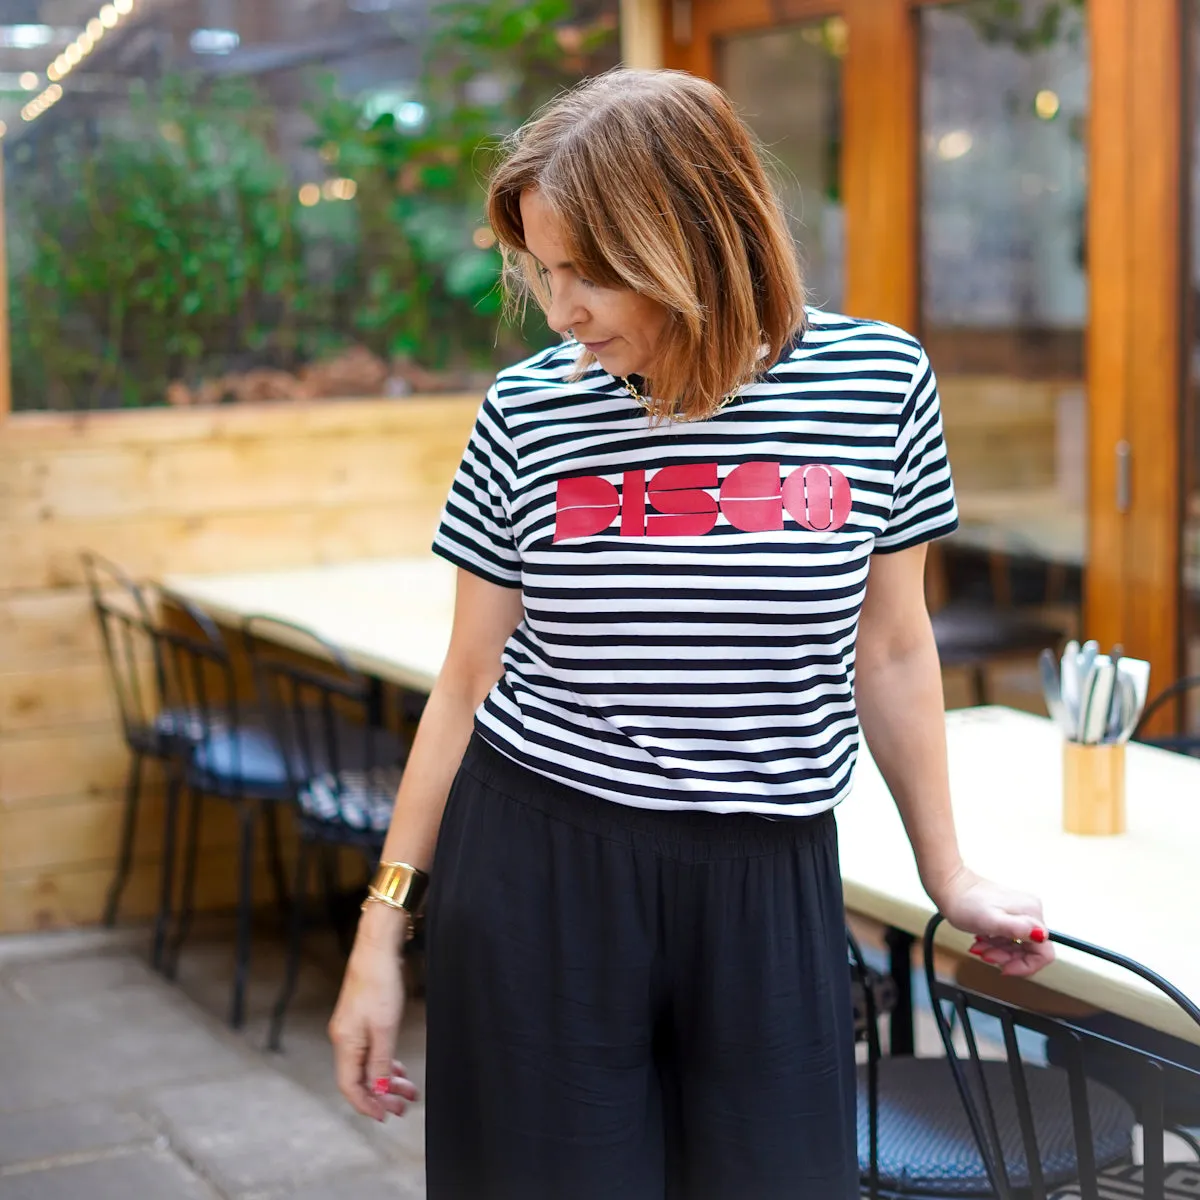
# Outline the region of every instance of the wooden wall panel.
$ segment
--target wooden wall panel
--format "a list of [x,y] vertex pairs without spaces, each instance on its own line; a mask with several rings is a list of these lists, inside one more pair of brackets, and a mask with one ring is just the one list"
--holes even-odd
[[[32,667],[0,673],[0,736],[17,732],[58,729],[67,726],[115,720],[117,716],[114,694],[104,663],[98,656],[72,665],[43,668]],[[145,672],[140,674],[143,689],[150,689],[153,684],[152,667],[147,663]]]
[[[137,576],[272,569],[354,559],[425,553],[480,400],[461,397],[76,415],[16,414],[0,427],[0,930],[10,931],[97,920],[114,863],[121,794],[128,765],[77,555],[86,546],[115,559]],[[224,905],[233,901],[233,818],[221,805],[208,805],[202,865],[206,903]],[[155,905],[162,794],[153,767],[136,868],[123,913],[146,916]]]
[[37,590],[0,595],[0,670],[32,661],[47,665],[60,665],[76,661],[81,657],[94,658],[100,654],[100,638],[91,614],[89,597],[83,588],[52,590]]
[[54,798],[101,795],[123,786],[129,761],[123,742],[116,734],[111,721],[93,725],[69,725],[47,731],[5,735],[0,740],[0,806],[16,805]]
[[[78,866],[58,866],[8,872],[0,877],[0,934],[44,930],[95,923],[102,909],[113,872],[111,863]],[[197,906],[200,911],[233,908],[237,897],[237,866],[235,854],[227,852],[204,857],[197,875]],[[134,863],[121,907],[122,920],[145,919],[155,913],[159,875],[156,858]],[[271,899],[264,863],[257,862],[256,893],[267,904]]]

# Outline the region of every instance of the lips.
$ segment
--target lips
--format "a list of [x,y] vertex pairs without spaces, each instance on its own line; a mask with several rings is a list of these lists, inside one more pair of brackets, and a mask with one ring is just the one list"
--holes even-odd
[[583,342],[581,343],[587,351],[595,354],[603,350],[609,346],[614,339],[610,338],[599,342]]

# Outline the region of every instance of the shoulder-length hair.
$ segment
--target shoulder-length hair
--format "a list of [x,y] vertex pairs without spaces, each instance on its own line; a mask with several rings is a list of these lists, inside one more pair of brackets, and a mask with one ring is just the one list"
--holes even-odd
[[[600,286],[631,289],[661,304],[669,315],[646,389],[653,395],[652,415],[702,419],[779,358],[786,344],[804,325],[804,289],[795,249],[779,198],[768,178],[752,137],[721,88],[683,72],[618,69],[589,80],[552,102],[511,137],[489,183],[488,218],[504,253],[506,282],[512,297],[533,296],[544,308],[549,303],[525,240],[519,200],[524,190],[538,188],[558,216],[575,268]],[[595,360],[584,351],[578,364],[581,372]]]

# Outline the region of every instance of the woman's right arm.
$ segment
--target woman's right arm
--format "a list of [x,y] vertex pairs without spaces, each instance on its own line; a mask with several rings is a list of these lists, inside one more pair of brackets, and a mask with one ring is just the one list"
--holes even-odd
[[[461,568],[458,572],[452,635],[445,662],[425,708],[404,772],[382,857],[384,861],[404,862],[425,871],[429,870],[448,793],[472,733],[475,712],[500,676],[502,649],[524,615],[520,589],[497,586]],[[333,1045],[339,1089],[358,1112],[382,1121],[388,1112],[399,1115],[416,1092],[392,1057],[404,1001],[399,959],[405,930],[404,914],[381,904],[370,904],[363,912],[329,1031]],[[392,1094],[381,1098],[373,1089],[378,1079],[392,1080]]]

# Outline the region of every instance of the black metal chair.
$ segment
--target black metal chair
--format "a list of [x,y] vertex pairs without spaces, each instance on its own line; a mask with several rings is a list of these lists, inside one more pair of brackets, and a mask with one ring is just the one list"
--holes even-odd
[[[963,669],[968,676],[971,705],[978,706],[989,702],[988,668],[1007,662],[1033,659],[1043,648],[1057,646],[1067,636],[1062,621],[1046,614],[1039,606],[1015,605],[1008,555],[996,553],[989,554],[989,594],[985,597],[964,597],[947,600],[949,587],[943,549],[936,545],[930,549],[927,571],[927,590],[931,623],[942,667]],[[1047,603],[1052,598],[1047,583]]]
[[[260,818],[266,823],[268,855],[278,906],[285,910],[288,899],[277,817],[278,805],[289,798],[288,768],[282,748],[254,703],[246,703],[227,643],[218,631],[203,640],[176,629],[163,628],[159,633],[165,688],[172,710],[186,714],[189,737],[176,745],[181,783],[188,797],[188,819],[184,852],[184,873],[177,925],[163,966],[168,977],[176,977],[180,953],[193,919],[196,877],[205,797],[225,802],[233,807],[239,823],[237,921],[234,976],[231,991],[229,1022],[234,1029],[243,1025],[250,956],[256,829]],[[164,834],[164,861],[173,862],[176,851],[176,829],[170,813]],[[180,598],[168,596],[173,604]]]
[[[379,860],[407,753],[406,742],[382,726],[375,683],[352,667],[341,650],[305,628],[270,617],[250,616],[242,626],[243,640],[252,662],[263,709],[284,755],[299,834],[285,974],[273,1012],[268,1038],[269,1048],[279,1051],[286,1011],[295,989],[300,963],[313,854],[319,852],[325,896],[335,928],[343,932],[333,901],[337,889],[335,852],[344,847],[360,853],[369,871]],[[303,659],[283,648],[284,644],[304,654]]]
[[[195,714],[172,703],[168,693],[158,613],[161,596],[154,586],[135,582],[120,566],[93,552],[87,550],[80,555],[117,704],[122,733],[131,756],[126,785],[116,870],[106,900],[103,918],[105,925],[114,925],[121,898],[129,878],[146,760],[160,762],[166,780],[165,819],[168,832],[173,830],[181,784],[178,762],[181,751],[199,735]],[[159,902],[154,922],[151,957],[154,967],[161,965],[173,891],[173,857],[165,856],[161,865]],[[203,640],[219,639],[219,632],[206,615],[182,599],[179,604]]]
[[[890,1004],[895,1004],[895,981],[885,974],[873,971],[868,967],[862,949],[848,926],[847,937],[850,956],[855,1042],[865,1041],[867,1045],[865,1115],[862,1102],[863,1071],[859,1073],[859,1124],[858,1135],[860,1180],[872,1200],[879,1196],[879,1174],[878,1085],[881,1048],[879,1033],[879,1020]],[[862,1121],[864,1114],[867,1122],[866,1154],[863,1158]]]
[[1151,718],[1169,704],[1177,703],[1189,692],[1200,687],[1200,674],[1181,678],[1160,692],[1148,702],[1140,717],[1132,740],[1200,758],[1200,731],[1148,736],[1144,731]]
[[[905,1177],[894,1194],[909,1196],[992,1196],[1004,1200],[1044,1200],[1048,1197],[1075,1196],[1095,1200],[1108,1196],[1168,1200],[1164,1159],[1164,1098],[1171,1083],[1195,1087],[1200,1081],[1200,1070],[1175,1062],[1141,1046],[1120,1041],[1062,1017],[1048,1017],[938,978],[934,968],[934,938],[942,918],[936,914],[927,925],[924,940],[926,978],[946,1060],[912,1060],[899,1084],[910,1122]],[[1129,958],[1063,934],[1051,933],[1051,941],[1112,963],[1141,978],[1170,998],[1200,1031],[1200,1009],[1164,979]],[[1094,1054],[1123,1062],[1133,1089],[1130,1100],[1090,1076],[1087,1063]],[[1132,1165],[1132,1136],[1138,1123],[1143,1128],[1144,1164]],[[999,1057],[985,1058],[980,1043],[994,1040]],[[1188,1165],[1192,1186],[1200,1182],[1195,1166]],[[1052,1057],[1064,1065],[1044,1065]]]

